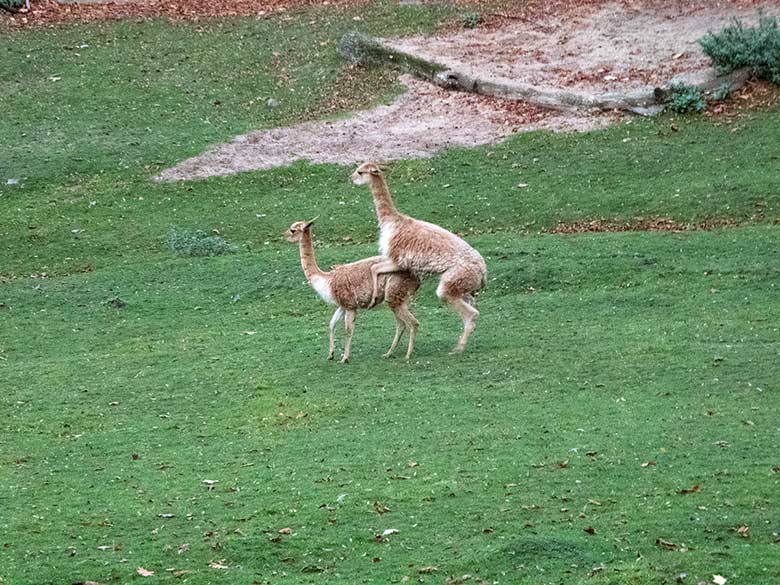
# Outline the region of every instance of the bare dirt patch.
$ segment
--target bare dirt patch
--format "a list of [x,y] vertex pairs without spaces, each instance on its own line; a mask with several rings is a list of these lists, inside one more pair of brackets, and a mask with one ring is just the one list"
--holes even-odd
[[609,115],[577,117],[516,102],[508,102],[487,97],[445,90],[408,76],[402,76],[402,81],[409,89],[391,104],[359,112],[347,119],[305,123],[289,127],[256,132],[240,136],[228,144],[217,146],[160,174],[160,180],[187,180],[288,165],[301,159],[314,163],[352,164],[370,160],[380,161],[427,157],[447,148],[477,146],[496,142],[519,130],[546,129],[558,131],[580,131],[606,126],[613,117]]
[[528,85],[544,91],[564,88],[585,94],[604,94],[663,86],[676,81],[691,84],[700,84],[715,74],[697,41],[710,30],[719,30],[736,18],[750,24],[757,20],[757,8],[761,7],[767,15],[780,14],[780,5],[775,1],[671,2],[637,1],[556,4],[556,10],[517,16],[506,9],[487,27],[433,36],[419,36],[387,41],[392,48],[461,72],[471,78],[504,85]]

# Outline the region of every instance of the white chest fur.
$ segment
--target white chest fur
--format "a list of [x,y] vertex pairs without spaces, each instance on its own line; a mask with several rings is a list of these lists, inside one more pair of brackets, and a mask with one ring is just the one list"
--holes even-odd
[[330,292],[330,288],[327,281],[323,277],[319,276],[312,276],[310,283],[315,290],[321,298],[325,303],[333,304],[333,300]]
[[383,256],[387,256],[391,240],[394,234],[394,224],[388,224],[381,227],[379,243],[379,254]]

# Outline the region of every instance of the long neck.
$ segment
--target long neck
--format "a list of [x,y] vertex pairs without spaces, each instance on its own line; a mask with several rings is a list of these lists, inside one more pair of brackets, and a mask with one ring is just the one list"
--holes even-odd
[[370,186],[375,206],[377,217],[380,224],[392,219],[400,215],[391,197],[386,183],[383,177],[372,175]]
[[321,276],[325,274],[318,266],[316,262],[311,236],[310,232],[308,230],[303,232],[300,242],[300,254],[302,269],[308,281],[311,281],[312,277],[317,276]]

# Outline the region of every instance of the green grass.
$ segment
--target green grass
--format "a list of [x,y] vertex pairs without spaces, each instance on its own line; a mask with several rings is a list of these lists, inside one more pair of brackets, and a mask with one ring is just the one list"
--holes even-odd
[[[585,135],[529,134],[495,146],[391,165],[391,186],[401,209],[464,233],[489,262],[490,284],[478,303],[483,316],[464,356],[448,356],[460,324],[425,285],[414,307],[422,325],[413,361],[382,360],[394,327],[387,309],[360,313],[349,366],[326,361],[328,310],[305,285],[295,248],[279,237],[292,221],[320,214],[315,232],[322,266],[374,254],[376,231],[368,192],[347,183],[348,167],[304,165],[194,183],[156,184],[148,180],[157,170],[236,133],[328,113],[326,89],[338,79],[347,108],[385,98],[393,92],[391,77],[369,72],[344,73],[334,43],[354,24],[353,13],[312,11],[283,20],[94,25],[10,33],[0,38],[3,157],[0,163],[0,416],[0,580],[4,585],[78,583],[340,583],[457,582],[465,573],[492,583],[635,584],[709,581],[718,573],[733,583],[772,583],[780,578],[778,554],[780,322],[777,145],[780,123],[776,111],[757,112],[724,127],[699,117],[677,119],[675,133],[666,117]],[[585,218],[627,219],[658,214],[684,221],[733,220],[744,227],[707,232],[540,235],[543,228]],[[170,225],[218,233],[241,250],[230,257],[174,257],[165,242]],[[360,27],[381,34],[433,27],[447,13],[429,8],[400,9],[390,3],[377,6]],[[271,51],[284,45],[295,82],[279,90],[280,109],[242,107],[281,73]],[[102,50],[75,56],[78,43]],[[146,580],[135,573],[140,566],[156,573]],[[381,543],[375,535],[397,529]]]

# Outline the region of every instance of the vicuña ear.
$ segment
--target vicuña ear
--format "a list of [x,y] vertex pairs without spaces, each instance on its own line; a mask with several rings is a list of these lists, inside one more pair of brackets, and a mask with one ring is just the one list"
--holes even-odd
[[307,228],[313,224],[319,217],[320,216],[316,216],[316,217],[312,219],[305,223],[305,227]]
[[371,167],[369,171],[370,174],[377,176],[381,174],[381,171],[379,167]]

